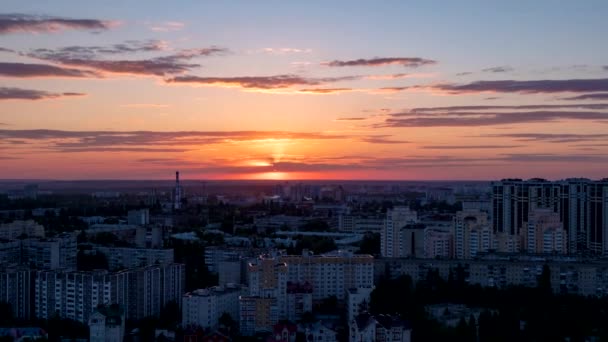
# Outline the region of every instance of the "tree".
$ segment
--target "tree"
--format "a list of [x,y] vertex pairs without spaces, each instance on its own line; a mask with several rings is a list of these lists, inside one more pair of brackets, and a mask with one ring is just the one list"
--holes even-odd
[[84,250],[80,250],[77,254],[77,269],[80,271],[91,271],[97,269],[103,269],[108,270],[109,266],[106,255],[101,252],[97,252],[93,254],[87,254]]
[[176,301],[171,300],[167,303],[161,311],[159,317],[160,327],[170,329],[175,329],[181,320],[181,311]]
[[379,233],[366,233],[363,239],[360,243],[360,248],[357,254],[367,254],[376,255],[380,254],[381,238]]
[[541,275],[539,276],[538,283],[538,288],[544,293],[551,293],[552,290],[551,285],[551,272],[550,267],[546,264],[544,264],[543,267]]
[[10,326],[13,324],[14,316],[12,307],[10,303],[4,301],[0,301],[0,325],[3,326]]
[[225,312],[219,317],[218,322],[221,328],[226,331],[230,334],[234,333],[237,330],[238,326],[237,322],[231,317],[229,313]]

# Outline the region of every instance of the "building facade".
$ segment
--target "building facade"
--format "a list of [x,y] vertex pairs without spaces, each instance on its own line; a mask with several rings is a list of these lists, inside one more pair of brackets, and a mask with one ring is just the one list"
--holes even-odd
[[236,285],[233,286],[219,286],[203,289],[196,290],[185,294],[182,299],[182,324],[198,326],[205,328],[215,329],[218,326],[220,317],[225,313],[229,314],[231,318],[238,322],[240,314],[239,309],[239,297],[245,293],[246,288]]

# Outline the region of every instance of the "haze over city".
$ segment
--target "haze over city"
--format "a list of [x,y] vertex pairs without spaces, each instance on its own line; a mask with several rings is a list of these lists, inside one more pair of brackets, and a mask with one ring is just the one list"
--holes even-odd
[[605,43],[607,3],[603,1],[568,2],[540,1],[486,2],[401,1],[211,2],[202,1],[90,2],[57,1],[47,2],[4,0],[0,24],[0,179],[167,179],[178,168],[186,179],[269,179],[488,180],[512,177],[561,179],[569,177],[604,178],[608,137],[608,47]]
[[129,0],[79,1],[0,0],[0,341],[179,342],[471,342],[608,341],[608,43],[608,1],[497,0],[429,1]]

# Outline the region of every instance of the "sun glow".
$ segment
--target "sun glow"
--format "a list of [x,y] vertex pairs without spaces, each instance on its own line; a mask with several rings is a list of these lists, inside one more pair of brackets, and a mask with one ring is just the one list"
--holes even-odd
[[289,179],[291,178],[289,174],[290,173],[285,172],[275,171],[272,171],[268,172],[263,172],[254,174],[250,174],[253,179],[268,180],[284,180]]

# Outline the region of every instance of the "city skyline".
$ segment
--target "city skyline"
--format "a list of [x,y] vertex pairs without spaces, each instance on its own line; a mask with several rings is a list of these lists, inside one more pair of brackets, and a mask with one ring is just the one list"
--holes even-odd
[[102,4],[57,1],[52,4],[7,0],[0,17],[0,179],[169,179],[176,169],[187,179],[233,179],[486,180],[539,177],[557,180],[572,177],[604,178],[608,156],[602,152],[608,145],[608,47],[603,43],[608,5],[600,0],[581,3],[464,1],[460,3],[387,1],[380,4],[361,2],[246,2],[218,3],[187,1],[169,4],[161,1],[148,1],[143,11],[140,4],[109,1]]

